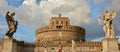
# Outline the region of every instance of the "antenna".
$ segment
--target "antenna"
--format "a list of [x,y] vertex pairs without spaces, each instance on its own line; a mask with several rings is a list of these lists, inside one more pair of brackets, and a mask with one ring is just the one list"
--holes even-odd
[[62,13],[61,8],[59,8],[58,13],[58,14],[61,19],[62,14],[60,13]]
[[62,14],[58,14],[61,19]]

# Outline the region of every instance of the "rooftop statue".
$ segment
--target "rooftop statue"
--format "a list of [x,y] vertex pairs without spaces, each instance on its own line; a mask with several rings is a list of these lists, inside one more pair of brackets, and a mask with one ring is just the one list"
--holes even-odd
[[103,28],[104,31],[106,35],[105,37],[108,38],[115,38],[115,34],[113,24],[112,22],[116,15],[116,13],[114,9],[111,14],[107,12],[109,11],[108,10],[104,10],[104,16],[98,18],[102,20],[103,20],[104,23]]
[[6,21],[8,25],[8,30],[6,34],[4,35],[6,35],[5,38],[12,38],[14,34],[16,31],[18,23],[16,19],[15,21],[13,17],[15,14],[14,12],[10,14],[9,15],[9,10],[6,14]]

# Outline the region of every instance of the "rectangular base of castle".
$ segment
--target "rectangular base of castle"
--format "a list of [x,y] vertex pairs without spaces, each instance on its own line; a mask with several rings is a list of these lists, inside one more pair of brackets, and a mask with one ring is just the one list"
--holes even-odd
[[106,38],[102,40],[103,48],[103,52],[120,52],[119,50],[118,43],[118,38]]

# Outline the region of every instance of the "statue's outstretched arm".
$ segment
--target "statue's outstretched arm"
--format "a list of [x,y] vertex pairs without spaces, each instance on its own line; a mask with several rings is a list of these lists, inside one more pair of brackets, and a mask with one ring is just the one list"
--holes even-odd
[[104,18],[105,16],[101,17],[99,17],[99,19],[104,20]]

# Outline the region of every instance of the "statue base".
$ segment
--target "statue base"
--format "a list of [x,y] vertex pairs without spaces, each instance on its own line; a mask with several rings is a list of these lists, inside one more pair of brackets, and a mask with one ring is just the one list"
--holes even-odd
[[5,39],[4,42],[2,52],[17,52],[17,45],[16,40],[12,39]]
[[5,36],[5,39],[11,39],[7,36]]
[[118,45],[118,38],[106,38],[102,40],[103,48],[103,52],[120,52]]

